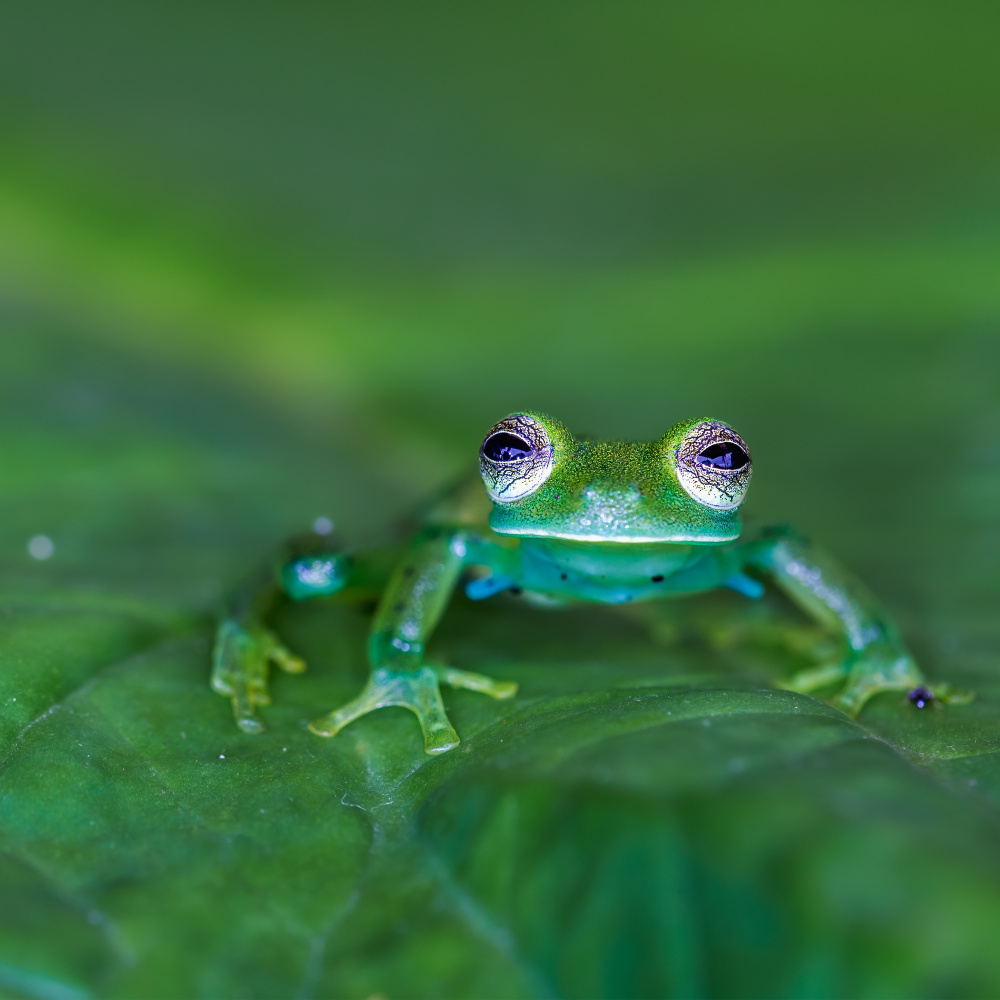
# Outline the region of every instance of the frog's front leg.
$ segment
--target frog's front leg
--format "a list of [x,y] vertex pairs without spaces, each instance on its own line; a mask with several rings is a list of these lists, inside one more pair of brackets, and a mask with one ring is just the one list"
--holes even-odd
[[268,668],[271,663],[290,673],[302,673],[306,667],[305,662],[287,649],[273,632],[259,622],[230,617],[225,619],[218,628],[214,650],[211,683],[213,690],[231,699],[235,721],[239,728],[246,733],[260,733],[265,727],[257,716],[256,708],[272,703],[268,688]]
[[268,674],[272,664],[289,673],[300,673],[306,669],[305,661],[293,654],[266,625],[266,618],[285,597],[300,600],[337,593],[346,583],[349,565],[347,557],[333,550],[329,539],[312,535],[298,537],[284,547],[272,563],[262,568],[233,593],[228,602],[224,616],[217,629],[213,653],[211,685],[216,692],[231,699],[236,724],[245,733],[259,733],[265,728],[257,714],[257,707],[269,705]]
[[[744,565],[765,571],[802,608],[821,623],[846,637],[849,652],[843,660],[806,670],[792,677],[784,686],[794,690],[809,692],[840,683],[843,689],[830,702],[854,718],[871,697],[881,691],[908,691],[924,687],[926,682],[920,670],[902,641],[892,620],[868,590],[827,552],[789,531],[783,530],[737,549]],[[948,693],[941,685],[936,691],[947,699]]]
[[424,736],[426,753],[440,754],[459,744],[459,738],[449,721],[441,699],[439,684],[477,691],[499,699],[513,697],[518,685],[496,681],[475,673],[429,664],[424,660],[425,646],[447,605],[461,573],[468,563],[482,561],[469,550],[477,544],[467,531],[430,528],[420,533],[388,582],[375,615],[368,647],[371,673],[362,693],[343,707],[311,723],[310,730],[322,736],[334,736],[348,723],[376,709],[392,706],[406,707],[418,717]]

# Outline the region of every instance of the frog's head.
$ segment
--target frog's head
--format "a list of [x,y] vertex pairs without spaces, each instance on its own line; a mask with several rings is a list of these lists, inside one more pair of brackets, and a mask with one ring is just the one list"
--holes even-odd
[[487,433],[480,451],[480,468],[486,489],[493,503],[490,525],[496,533],[602,543],[724,543],[738,538],[741,528],[739,510],[751,478],[752,466],[748,448],[739,435],[725,423],[707,418],[681,421],[657,440],[645,443],[576,439],[560,422],[544,414],[523,411],[504,418]]

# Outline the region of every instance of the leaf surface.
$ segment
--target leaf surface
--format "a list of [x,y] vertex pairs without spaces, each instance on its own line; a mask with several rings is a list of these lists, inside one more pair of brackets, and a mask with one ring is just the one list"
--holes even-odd
[[[995,45],[995,13],[908,11],[905,32],[889,8],[850,15],[779,5],[772,11],[581,8],[571,23],[559,9],[353,12],[308,5],[92,5],[12,3],[4,15],[0,203],[0,990],[13,997],[980,997],[1000,994],[1000,670],[1000,402]],[[383,540],[417,500],[469,465],[485,428],[520,405],[552,411],[578,431],[650,439],[692,413],[731,419],[754,449],[747,527],[788,520],[838,553],[889,606],[929,678],[977,691],[973,705],[920,712],[884,695],[853,722],[817,700],[776,690],[774,682],[804,664],[817,637],[782,599],[714,595],[673,605],[543,612],[505,596],[478,605],[457,596],[433,642],[441,661],[520,683],[518,699],[502,705],[462,690],[444,695],[463,744],[440,758],[425,757],[413,716],[387,708],[324,742],[304,726],[361,689],[369,609],[337,600],[281,609],[274,626],[310,664],[304,676],[275,676],[265,734],[245,736],[207,682],[214,613],[225,592],[284,536],[325,515],[358,547]],[[51,559],[33,560],[26,544],[40,534],[55,543]]]

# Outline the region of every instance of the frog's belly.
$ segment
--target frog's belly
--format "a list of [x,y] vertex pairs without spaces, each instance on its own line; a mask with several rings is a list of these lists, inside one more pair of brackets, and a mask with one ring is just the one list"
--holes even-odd
[[646,600],[711,588],[718,585],[714,562],[706,552],[693,551],[692,546],[636,546],[606,547],[602,550],[561,547],[547,544],[536,546],[523,546],[519,570],[516,575],[518,588],[545,604],[575,599],[610,604]]

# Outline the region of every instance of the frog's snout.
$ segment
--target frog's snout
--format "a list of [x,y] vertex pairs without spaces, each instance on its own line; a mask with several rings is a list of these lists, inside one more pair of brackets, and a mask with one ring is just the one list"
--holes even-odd
[[635,522],[642,502],[642,492],[637,483],[622,484],[596,481],[583,487],[580,494],[581,524],[586,525],[626,526]]

